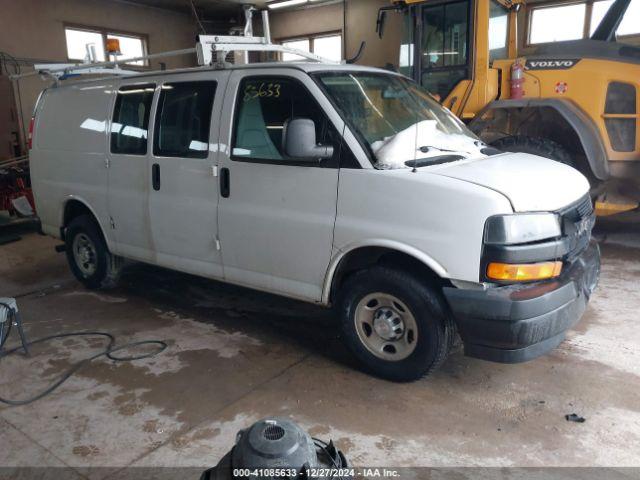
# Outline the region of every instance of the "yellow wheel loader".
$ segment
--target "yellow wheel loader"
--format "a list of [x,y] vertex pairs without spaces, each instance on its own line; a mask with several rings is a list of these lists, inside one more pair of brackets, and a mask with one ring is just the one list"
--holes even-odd
[[392,11],[402,14],[404,22],[399,61],[400,70],[424,86],[486,142],[502,150],[533,153],[572,165],[584,173],[591,182],[599,213],[604,215],[637,208],[640,198],[640,106],[638,92],[640,85],[640,48],[616,42],[616,33],[631,0],[615,0],[590,39],[540,44],[531,48],[526,56],[519,56],[517,37],[518,14],[523,15],[522,0],[404,0],[382,8],[378,16],[378,33],[382,38],[386,17]]

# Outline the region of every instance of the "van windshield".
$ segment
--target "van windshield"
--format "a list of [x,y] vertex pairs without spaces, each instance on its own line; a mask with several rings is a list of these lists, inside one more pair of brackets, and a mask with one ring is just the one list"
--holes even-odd
[[369,147],[374,156],[374,166],[381,169],[410,168],[430,165],[429,159],[433,159],[433,164],[443,163],[442,158],[447,155],[452,161],[484,156],[479,150],[484,146],[459,119],[439,105],[429,94],[415,83],[398,75],[364,72],[327,72],[316,76],[347,122],[364,143]]

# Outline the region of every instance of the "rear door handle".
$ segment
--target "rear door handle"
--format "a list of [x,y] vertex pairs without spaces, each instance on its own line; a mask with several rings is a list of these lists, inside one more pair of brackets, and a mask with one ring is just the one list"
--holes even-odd
[[160,176],[160,167],[158,163],[152,165],[152,183],[153,189],[157,191],[160,190],[161,183]]
[[228,168],[222,168],[220,172],[220,193],[223,198],[228,198],[230,194],[230,173]]

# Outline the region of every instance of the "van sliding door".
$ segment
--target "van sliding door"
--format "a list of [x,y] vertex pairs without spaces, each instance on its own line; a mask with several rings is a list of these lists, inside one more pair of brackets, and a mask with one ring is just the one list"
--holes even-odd
[[113,252],[134,259],[147,261],[152,260],[153,256],[148,216],[147,156],[150,152],[148,146],[148,128],[155,88],[155,83],[125,85],[118,90],[115,102],[111,125],[108,177],[108,203],[111,227],[115,235],[116,244]]
[[156,260],[158,264],[195,274],[216,278],[222,277],[221,255],[218,249],[217,230],[218,180],[216,176],[218,134],[220,110],[227,72],[221,72],[212,79],[212,72],[207,72],[200,75],[172,76],[171,81],[161,85],[154,122],[153,143],[153,154],[149,161],[149,217]]

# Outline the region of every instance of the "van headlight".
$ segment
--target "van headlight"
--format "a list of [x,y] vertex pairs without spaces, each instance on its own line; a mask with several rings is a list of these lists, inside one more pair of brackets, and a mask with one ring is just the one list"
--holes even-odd
[[558,237],[562,235],[561,223],[559,215],[552,213],[526,213],[520,214],[496,215],[488,218],[485,227],[485,236],[484,240],[486,244],[505,245],[529,243]]

